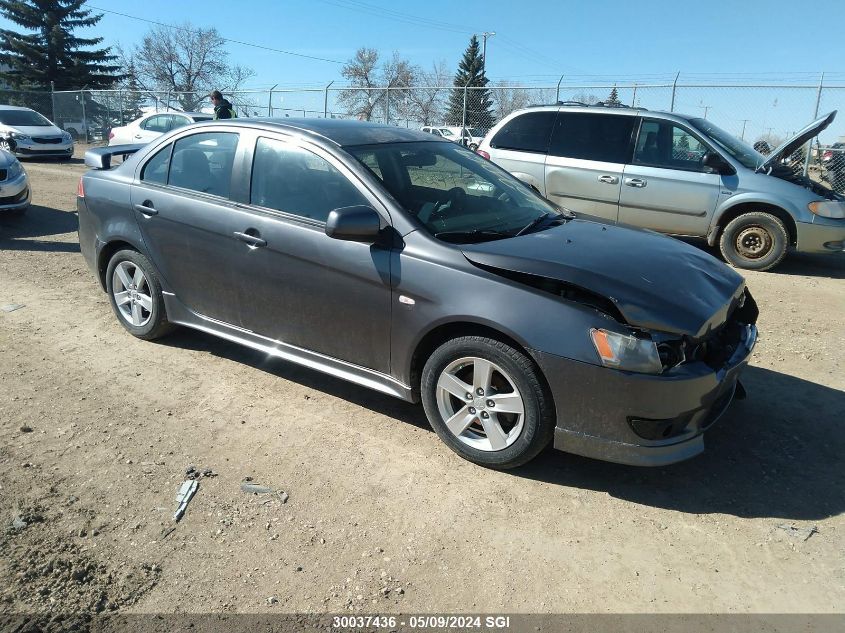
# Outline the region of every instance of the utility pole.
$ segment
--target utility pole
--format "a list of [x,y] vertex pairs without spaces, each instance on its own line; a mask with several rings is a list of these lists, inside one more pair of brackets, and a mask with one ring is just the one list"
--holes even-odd
[[741,121],[743,124],[741,134],[741,140],[745,141],[744,140],[744,134],[746,129],[746,125],[749,120],[747,119],[745,119]]
[[711,106],[707,105],[698,106],[704,110],[704,114],[703,118],[706,119],[707,119],[707,114]]
[[486,32],[486,31],[482,33],[483,45],[482,55],[483,61],[483,68],[486,72],[486,55],[487,39],[497,34],[494,32]]

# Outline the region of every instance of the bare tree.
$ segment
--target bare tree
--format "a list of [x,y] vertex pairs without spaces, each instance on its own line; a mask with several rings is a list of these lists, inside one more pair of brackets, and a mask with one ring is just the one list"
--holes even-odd
[[410,111],[412,87],[416,81],[417,69],[395,51],[390,59],[379,66],[379,53],[374,49],[362,47],[342,69],[341,74],[349,83],[349,87],[340,93],[338,100],[350,113],[360,119],[368,121],[380,116],[383,120],[402,118],[406,118]]
[[497,121],[500,120],[512,112],[519,109],[524,108],[534,103],[528,91],[522,88],[515,87],[514,83],[507,81],[500,81],[490,87],[490,94],[493,105],[493,113]]
[[225,92],[238,89],[253,75],[253,71],[243,67],[229,64],[225,41],[215,28],[205,29],[197,28],[186,22],[176,27],[155,26],[145,35],[140,46],[136,48],[130,56],[123,55],[134,63],[139,84],[147,91],[168,91],[184,111],[197,109],[208,93],[215,88]]
[[449,88],[452,78],[445,61],[441,61],[432,65],[432,69],[428,71],[418,70],[415,84],[409,92],[409,97],[415,117],[422,125],[433,125],[442,122],[449,94]]

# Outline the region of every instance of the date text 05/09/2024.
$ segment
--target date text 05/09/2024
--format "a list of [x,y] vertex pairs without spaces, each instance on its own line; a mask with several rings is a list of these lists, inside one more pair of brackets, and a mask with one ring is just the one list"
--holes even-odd
[[510,628],[510,616],[480,615],[428,614],[398,616],[390,615],[350,615],[332,616],[332,628],[339,630],[349,629],[353,630],[365,627],[390,629],[398,626],[410,629],[434,629],[441,630],[445,629],[454,630],[495,629],[506,630]]

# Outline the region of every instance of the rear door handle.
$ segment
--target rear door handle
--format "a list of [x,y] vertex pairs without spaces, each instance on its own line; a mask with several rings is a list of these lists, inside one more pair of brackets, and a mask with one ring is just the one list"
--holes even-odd
[[147,200],[142,203],[134,205],[134,208],[139,212],[148,217],[150,217],[158,214],[158,212],[153,206],[152,201]]
[[599,182],[610,184],[617,184],[619,181],[618,177],[609,175],[603,175],[598,177]]
[[632,187],[641,188],[645,187],[647,185],[647,181],[642,179],[636,178],[625,178],[625,185]]
[[[247,229],[247,232],[234,232],[234,236],[238,239],[246,243],[253,248],[262,247],[266,246],[267,244],[266,240],[262,239],[254,229]],[[251,234],[252,231],[256,234]]]

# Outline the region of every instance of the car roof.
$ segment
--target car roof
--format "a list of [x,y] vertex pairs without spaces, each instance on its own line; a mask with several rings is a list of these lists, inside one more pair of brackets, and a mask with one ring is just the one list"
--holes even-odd
[[201,123],[204,128],[219,125],[230,125],[264,129],[270,131],[280,131],[295,132],[320,139],[327,140],[340,147],[397,142],[440,142],[435,136],[422,131],[370,122],[345,119],[311,118],[261,118],[230,119]]
[[30,111],[36,111],[31,108],[18,106],[4,105],[0,105],[0,110],[7,110]]
[[170,110],[172,111],[158,112],[153,112],[145,114],[142,118],[155,115],[164,114],[175,114],[184,115],[190,117],[194,117],[198,116],[210,118],[214,116],[213,113],[200,112],[184,111]]
[[560,102],[556,104],[545,104],[531,105],[515,112],[523,113],[533,111],[594,112],[610,113],[625,116],[634,116],[653,115],[671,120],[688,121],[698,117],[687,115],[682,113],[648,109],[640,107],[631,107],[623,105],[607,105],[602,103],[592,104],[586,104],[574,102]]

